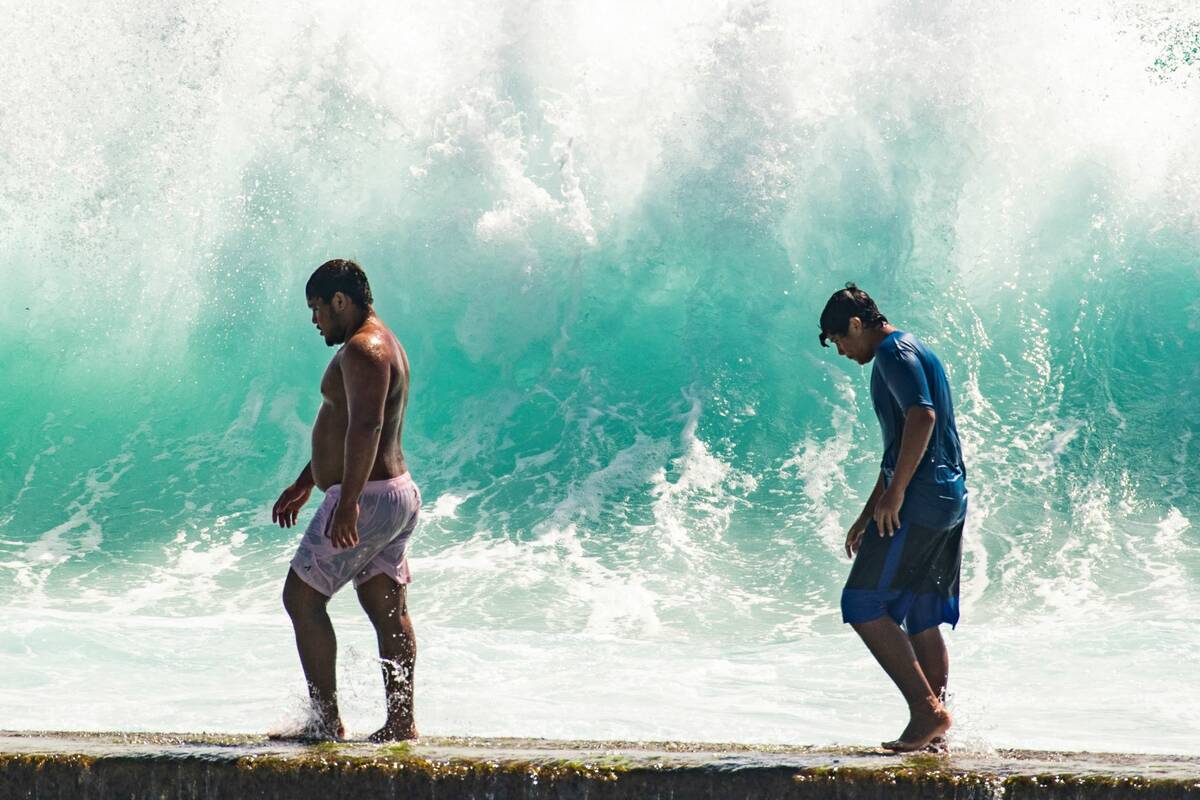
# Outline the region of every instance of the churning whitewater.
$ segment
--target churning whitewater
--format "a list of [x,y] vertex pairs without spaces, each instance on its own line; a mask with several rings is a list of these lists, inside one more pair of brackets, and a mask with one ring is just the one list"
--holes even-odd
[[[327,349],[310,326],[303,281],[327,257],[356,258],[369,272],[379,311],[407,347],[413,375],[404,449],[426,501],[412,547],[410,607],[418,634],[416,719],[422,733],[809,743],[868,743],[903,723],[892,688],[838,614],[845,532],[876,479],[880,446],[865,371],[819,348],[817,318],[828,294],[850,279],[871,292],[891,321],[935,346],[951,379],[971,486],[963,577],[963,622],[949,637],[956,744],[1197,753],[1200,574],[1200,364],[1194,342],[1200,331],[1200,13],[1160,2],[791,3],[787,2],[419,2],[385,10],[369,2],[93,1],[43,7],[4,1],[0,93],[0,333],[0,673],[4,728],[262,731],[298,715],[304,688],[279,591],[299,533],[270,525],[271,502],[305,463]],[[343,715],[352,733],[380,724],[374,635],[349,594],[334,599]]]

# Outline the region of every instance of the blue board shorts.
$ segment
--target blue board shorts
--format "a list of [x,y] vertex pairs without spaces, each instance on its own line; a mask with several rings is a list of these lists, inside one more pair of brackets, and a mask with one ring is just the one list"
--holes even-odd
[[956,625],[959,619],[959,583],[961,564],[963,520],[948,529],[936,529],[904,522],[892,537],[880,536],[875,522],[871,521],[868,525],[841,597],[842,616],[845,623],[859,625],[888,615],[911,636],[942,623]]

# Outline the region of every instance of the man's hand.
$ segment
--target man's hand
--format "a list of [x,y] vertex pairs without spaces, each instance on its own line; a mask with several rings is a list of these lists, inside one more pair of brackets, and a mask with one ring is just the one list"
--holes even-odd
[[849,558],[854,558],[861,544],[866,528],[869,523],[870,519],[868,518],[859,517],[851,526],[846,536],[845,545],[845,549],[846,553]]
[[350,503],[339,502],[335,511],[329,534],[333,545],[338,548],[347,548],[355,546],[359,540],[357,525],[359,513],[358,501]]
[[303,486],[293,483],[284,490],[275,503],[272,510],[272,523],[277,524],[282,528],[289,528],[296,524],[298,513],[310,497],[312,490],[312,485]]
[[903,493],[894,491],[894,483],[893,487],[889,487],[877,501],[874,511],[874,517],[880,536],[892,536],[899,529],[901,524],[899,512],[904,500]]

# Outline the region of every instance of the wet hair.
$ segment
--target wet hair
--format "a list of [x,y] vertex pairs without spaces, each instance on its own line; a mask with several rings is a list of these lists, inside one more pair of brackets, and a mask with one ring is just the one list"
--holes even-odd
[[361,266],[352,260],[334,259],[326,262],[316,269],[307,282],[305,291],[308,298],[318,298],[327,304],[331,302],[335,294],[340,291],[360,307],[366,308],[373,303],[373,298],[367,277]]
[[827,337],[844,335],[849,330],[849,320],[853,317],[858,317],[865,328],[880,327],[888,322],[887,318],[879,311],[873,299],[864,291],[860,289],[852,282],[848,282],[843,289],[837,291],[829,298],[820,318],[820,342],[823,347],[828,347]]

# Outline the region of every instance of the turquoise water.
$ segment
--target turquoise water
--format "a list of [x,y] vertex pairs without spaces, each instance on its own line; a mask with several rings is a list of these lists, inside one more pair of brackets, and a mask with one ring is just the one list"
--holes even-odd
[[[9,302],[0,305],[0,580],[0,702],[7,728],[263,731],[297,715],[303,687],[279,593],[299,533],[270,527],[269,505],[305,462],[320,373],[331,352],[309,325],[303,281],[327,257],[355,257],[368,269],[380,313],[408,347],[414,374],[405,448],[427,504],[414,546],[411,604],[419,639],[417,723],[431,733],[825,743],[878,741],[899,731],[901,703],[838,615],[843,534],[872,484],[881,448],[863,370],[817,346],[816,319],[828,293],[851,278],[870,291],[893,322],[930,342],[950,372],[971,479],[962,625],[950,638],[959,745],[1199,752],[1198,535],[1200,333],[1200,66],[1193,55],[1200,17],[1154,4],[860,4],[852,12],[794,3],[418,3],[387,12],[365,3],[97,2],[37,12],[14,6],[0,38],[6,62],[0,102],[0,263]],[[383,710],[370,630],[349,593],[334,600],[344,709],[351,731],[373,730]]]

